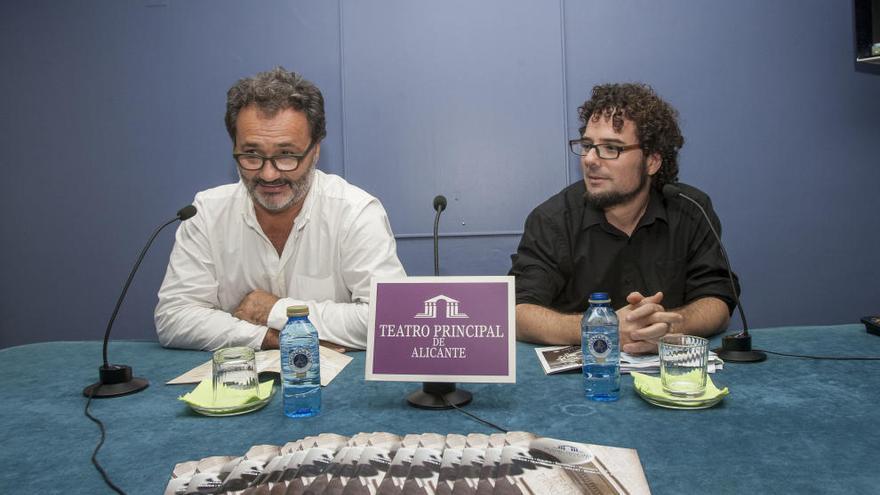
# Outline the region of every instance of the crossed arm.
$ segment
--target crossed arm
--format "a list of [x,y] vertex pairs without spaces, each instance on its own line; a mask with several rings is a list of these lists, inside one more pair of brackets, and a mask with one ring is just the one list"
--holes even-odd
[[[630,353],[657,353],[657,339],[668,333],[680,333],[703,336],[710,336],[725,329],[729,321],[728,307],[721,299],[713,297],[700,298],[679,308],[667,310],[661,304],[663,296],[662,291],[646,297],[636,291],[627,296],[628,304],[618,311],[621,350]],[[516,308],[517,338],[526,342],[556,345],[579,344],[581,340],[580,326],[582,314],[564,314],[535,304],[518,304]]]
[[[258,289],[249,293],[241,302],[237,308],[233,313],[233,317],[261,326],[268,326],[268,317],[271,310],[275,304],[280,298],[268,292]],[[280,332],[278,329],[268,328],[261,345],[261,349],[277,349],[279,346],[279,338]],[[321,345],[328,347],[339,352],[345,352],[348,348],[322,340]]]
[[[261,326],[268,326],[268,317],[274,305],[281,298],[263,290],[257,289],[246,295],[232,314],[235,318]],[[279,346],[279,329],[269,328],[262,341],[261,349],[277,349]]]

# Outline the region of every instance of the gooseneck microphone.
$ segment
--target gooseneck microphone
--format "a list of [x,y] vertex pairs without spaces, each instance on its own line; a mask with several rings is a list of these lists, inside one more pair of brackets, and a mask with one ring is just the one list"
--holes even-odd
[[188,205],[179,210],[174,218],[170,219],[155,230],[140,253],[127,279],[110,318],[105,333],[103,343],[103,365],[99,367],[99,381],[83,389],[83,394],[88,397],[101,398],[109,398],[136,393],[148,387],[149,383],[146,379],[132,376],[132,368],[126,365],[110,364],[108,358],[108,346],[111,330],[124,298],[137,270],[150,246],[161,230],[172,223],[179,221],[184,221],[196,215],[197,210],[193,205]]
[[722,347],[713,349],[723,361],[738,362],[758,362],[763,361],[768,357],[764,352],[752,349],[751,338],[742,304],[738,296],[733,278],[730,262],[720,237],[703,206],[697,201],[683,193],[680,187],[673,184],[665,184],[662,190],[663,195],[670,201],[680,197],[690,202],[698,208],[718,243],[725,263],[731,288],[743,326],[743,331],[734,335],[727,335],[722,338]]
[[[472,394],[465,390],[456,388],[456,383],[436,382],[423,382],[423,388],[407,395],[407,401],[411,406],[424,409],[449,409],[470,403],[472,399]],[[435,216],[433,234],[434,256],[434,275],[439,277],[439,222],[440,216],[447,206],[447,200],[445,196],[439,195],[433,199],[433,207],[436,212]]]
[[433,201],[433,207],[436,212],[434,223],[433,237],[434,255],[434,275],[439,277],[439,222],[441,213],[444,211],[447,205],[447,201],[446,197],[442,195],[437,195]]

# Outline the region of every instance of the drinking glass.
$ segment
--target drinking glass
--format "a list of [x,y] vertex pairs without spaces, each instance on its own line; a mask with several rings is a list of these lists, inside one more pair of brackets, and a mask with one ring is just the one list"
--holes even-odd
[[214,352],[212,361],[213,399],[215,407],[233,406],[250,402],[258,399],[258,381],[254,349],[246,347],[232,347],[218,350]]
[[702,395],[705,391],[707,379],[708,340],[702,337],[680,334],[667,334],[660,338],[658,344],[658,350],[660,361],[660,373],[661,383],[664,391],[672,395],[682,397],[692,397]]

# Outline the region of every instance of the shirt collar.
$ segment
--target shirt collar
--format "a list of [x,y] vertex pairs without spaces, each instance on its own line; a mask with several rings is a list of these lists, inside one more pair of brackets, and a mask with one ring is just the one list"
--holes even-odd
[[253,201],[242,178],[238,181],[237,196],[237,200],[241,214],[247,225],[261,232],[256,218]]
[[593,226],[602,224],[606,222],[604,211],[588,203],[584,197],[583,202],[584,210],[582,222],[582,229],[585,230]]
[[323,172],[315,168],[312,183],[301,210],[294,222],[294,229],[301,231],[309,221],[317,198],[320,194],[319,191],[323,185]]
[[[649,225],[658,219],[668,223],[666,207],[664,204],[660,193],[651,186],[650,190],[648,204],[645,212],[637,225],[636,229],[644,225]],[[595,225],[606,225],[607,221],[603,210],[595,207],[591,205],[584,200],[584,212],[581,226],[583,231]]]
[[666,223],[668,223],[666,207],[662,198],[662,194],[653,187],[651,187],[648,205],[646,209],[645,213],[639,223],[639,226],[652,224],[657,219],[663,220]]

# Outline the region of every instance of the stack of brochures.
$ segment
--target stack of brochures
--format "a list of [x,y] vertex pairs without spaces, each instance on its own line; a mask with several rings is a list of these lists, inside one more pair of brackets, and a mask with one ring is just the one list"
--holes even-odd
[[[580,346],[554,346],[552,347],[540,347],[535,349],[539,360],[546,374],[552,374],[581,368],[583,363],[582,358],[582,351]],[[621,358],[620,369],[621,373],[629,373],[633,371],[649,374],[659,374],[660,361],[658,355],[632,355],[621,352]],[[707,370],[710,374],[723,369],[723,362],[714,352],[709,351]]]
[[214,456],[175,465],[165,495],[240,493],[281,494],[323,493],[346,494],[474,494],[478,493],[513,494],[646,494],[650,493],[636,450],[571,442],[542,437],[526,432],[512,432],[488,435],[475,433],[465,435],[428,433],[400,436],[390,433],[357,433],[350,437],[327,433],[307,437],[281,446],[255,445],[241,456]]

